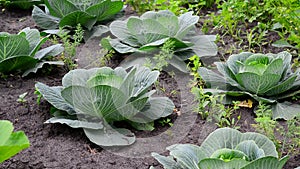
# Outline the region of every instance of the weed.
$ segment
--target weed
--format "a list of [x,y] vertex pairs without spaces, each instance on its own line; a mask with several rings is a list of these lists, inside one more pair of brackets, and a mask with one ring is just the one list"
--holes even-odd
[[43,96],[36,87],[34,93],[36,96],[37,94],[37,101],[36,101],[39,106],[40,104],[40,102]]
[[172,123],[170,118],[161,118],[163,119],[159,119],[158,122],[159,123],[163,126],[169,125],[171,128],[173,125],[173,123]]
[[21,94],[20,94],[17,100],[17,102],[19,102],[23,104],[27,102],[28,101],[24,98],[27,96],[28,92],[26,92]]
[[[60,30],[58,33],[58,36],[61,40],[63,44],[64,48],[64,51],[62,55],[61,54],[61,58],[67,67],[68,70],[72,70],[76,68],[77,67],[77,63],[76,65],[74,58],[76,54],[76,49],[80,44],[80,43],[83,39],[83,34],[84,32],[80,24],[79,23],[76,27],[76,28],[75,32],[73,36],[69,35],[69,32],[64,30],[61,27]],[[52,40],[53,43],[56,44],[58,43],[58,39],[55,35]]]

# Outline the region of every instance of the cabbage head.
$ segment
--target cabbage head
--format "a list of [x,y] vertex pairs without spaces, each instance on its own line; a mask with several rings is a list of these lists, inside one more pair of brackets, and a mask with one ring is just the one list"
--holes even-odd
[[154,11],[149,11],[138,17],[134,15],[123,21],[113,21],[109,27],[110,31],[116,38],[103,39],[101,43],[104,48],[113,49],[119,53],[124,54],[130,54],[134,53],[137,55],[129,55],[126,59],[131,61],[136,60],[140,63],[144,61],[145,63],[145,58],[151,59],[155,52],[159,51],[164,44],[168,42],[173,44],[173,48],[174,54],[169,61],[170,64],[176,68],[183,71],[186,69],[186,64],[183,62],[195,54],[200,57],[207,56],[213,56],[217,54],[217,47],[215,43],[215,35],[202,35],[197,32],[195,26],[200,17],[192,15],[192,12],[185,13],[178,17],[170,11],[166,10],[156,12]]
[[225,94],[232,99],[237,96],[249,96],[258,101],[261,101],[271,105],[274,119],[282,118],[287,120],[291,119],[300,114],[300,106],[286,101],[286,99],[292,97],[300,92],[300,78],[298,69],[294,73],[291,67],[291,62],[292,56],[287,52],[281,52],[277,54],[257,54],[246,52],[244,52],[239,54],[231,55],[226,62],[215,62],[219,73],[202,67],[197,71],[204,81],[208,89],[205,89],[205,92],[216,94]]
[[83,1],[77,0],[44,0],[45,6],[45,11],[36,6],[34,6],[32,13],[32,17],[39,27],[46,29],[55,29],[59,27],[63,27],[67,26],[75,28],[79,24],[90,31],[97,22],[102,23],[106,22],[117,14],[123,7],[123,2],[115,0],[81,0]]
[[237,130],[229,128],[220,128],[211,133],[200,146],[189,144],[177,144],[167,147],[170,152],[170,156],[166,157],[152,152],[152,156],[163,165],[165,169],[255,169],[253,168],[262,169],[281,169],[288,160],[288,155],[278,160],[278,154],[275,146],[272,141],[265,136],[258,133],[248,132],[242,133]]
[[157,79],[159,75],[159,71],[152,71],[148,68],[144,67],[134,67],[128,73],[124,68],[118,67],[114,69],[107,67],[101,67],[103,68],[83,69],[72,70],[63,77],[61,86],[50,87],[41,83],[37,83],[36,87],[46,100],[58,110],[53,113],[53,117],[46,121],[46,123],[62,123],[74,128],[83,128],[86,135],[91,141],[98,145],[105,146],[123,146],[133,144],[135,140],[134,134],[128,129],[115,127],[118,121],[125,121],[133,127],[139,130],[153,130],[154,120],[170,115],[175,107],[172,101],[166,97],[153,97],[155,90],[150,90],[152,85]]

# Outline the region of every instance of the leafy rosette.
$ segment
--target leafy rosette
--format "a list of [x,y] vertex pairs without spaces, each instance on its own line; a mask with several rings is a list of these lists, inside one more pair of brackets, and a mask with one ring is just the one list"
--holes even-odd
[[114,124],[119,121],[123,121],[127,122],[135,128],[139,130],[154,130],[153,121],[162,117],[166,117],[172,113],[174,108],[173,102],[168,97],[151,97],[156,92],[153,90],[149,91],[152,85],[157,79],[159,75],[159,71],[152,71],[148,68],[144,67],[134,67],[127,73],[124,68],[119,67],[114,70],[107,67],[95,68],[87,70],[83,69],[72,70],[63,77],[62,82],[62,86],[50,87],[41,83],[37,83],[36,87],[43,97],[58,110],[52,114],[55,116],[45,122],[48,123],[62,123],[74,128],[83,128],[86,135],[92,142],[102,146],[121,146],[133,144],[135,140],[134,134],[124,128],[116,128]]
[[219,72],[218,73],[203,67],[199,68],[198,72],[206,84],[209,89],[205,89],[205,92],[216,94],[224,93],[229,97],[227,98],[238,96],[249,96],[258,101],[262,101],[272,106],[273,114],[274,119],[282,118],[287,120],[291,119],[300,114],[300,106],[284,100],[293,96],[299,93],[300,81],[299,71],[292,72],[291,63],[292,56],[287,52],[283,52],[276,54],[255,54],[247,52],[244,52],[236,55],[231,55],[226,62],[217,62],[215,63]]
[[173,13],[167,10],[159,11],[157,12],[149,11],[139,17],[133,16],[124,21],[115,21],[110,24],[110,32],[117,38],[113,39],[108,38],[102,40],[102,46],[109,49],[113,48],[116,51],[123,54],[128,53],[139,53],[142,55],[130,55],[128,60],[132,60],[139,59],[139,63],[146,53],[152,56],[154,55],[150,52],[155,52],[159,51],[160,47],[168,41],[173,43],[173,49],[175,53],[169,63],[180,70],[186,70],[186,65],[182,62],[194,55],[201,57],[204,56],[212,56],[217,54],[217,47],[215,43],[215,35],[199,35],[196,30],[195,25],[199,21],[199,16],[193,16],[191,11],[178,17]]
[[281,169],[289,158],[286,156],[278,160],[278,154],[275,146],[272,141],[265,136],[257,133],[248,132],[246,133],[242,133],[234,129],[228,128],[220,128],[211,133],[204,141],[200,147],[192,144],[179,144],[173,145],[167,148],[170,152],[170,156],[166,157],[152,152],[152,156],[162,164],[165,169],[240,169],[251,169],[255,168],[264,169]]
[[32,72],[36,73],[38,69],[43,67],[44,64],[64,65],[63,61],[51,61],[46,59],[48,58],[60,54],[64,49],[61,44],[53,45],[43,49],[39,50],[44,43],[48,40],[48,37],[41,37],[40,32],[36,29],[25,28],[18,34],[11,34],[4,32],[0,32],[0,72],[5,73],[10,73],[15,71],[19,71],[24,72],[22,76],[25,76]]
[[98,22],[104,22],[112,18],[116,14],[123,8],[123,1],[99,0],[90,0],[86,1],[70,0],[45,0],[45,12],[35,5],[32,13],[32,17],[39,27],[46,29],[55,29],[59,27],[66,27],[64,26],[76,27],[79,23],[90,31],[94,25]]

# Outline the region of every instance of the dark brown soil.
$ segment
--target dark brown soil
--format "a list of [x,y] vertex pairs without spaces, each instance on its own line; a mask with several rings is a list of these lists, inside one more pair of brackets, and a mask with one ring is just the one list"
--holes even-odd
[[[0,119],[10,120],[14,125],[16,130],[23,130],[30,140],[31,146],[17,155],[1,164],[0,168],[21,169],[31,168],[36,169],[51,168],[60,169],[83,168],[108,169],[148,169],[151,165],[159,167],[157,161],[150,157],[135,156],[135,158],[122,156],[122,153],[115,153],[105,150],[89,141],[85,135],[82,129],[74,129],[65,125],[55,124],[44,124],[45,121],[50,118],[49,110],[50,106],[46,101],[42,100],[39,106],[36,101],[34,85],[37,82],[42,82],[48,85],[53,86],[61,85],[61,79],[67,72],[61,68],[57,68],[46,74],[41,73],[24,78],[17,76],[9,76],[4,79],[0,79]],[[183,81],[170,78],[171,77],[165,75],[161,77],[161,83],[167,91],[159,93],[171,97],[171,91],[175,89],[180,93],[172,97],[178,109],[182,115],[178,116],[175,114],[170,117],[173,120],[175,131],[179,132],[174,134],[182,135],[181,140],[178,136],[178,143],[190,143],[200,145],[207,135],[215,129],[215,125],[208,123],[203,120],[192,111],[194,107],[193,97],[188,93],[189,89],[186,83],[181,84]],[[30,18],[30,11],[12,10],[0,14],[0,32],[5,31],[11,33],[16,33],[20,30],[28,26],[35,27],[34,21]],[[251,126],[254,122],[253,118],[254,116],[251,109],[242,108],[239,112],[242,115],[239,124],[241,132],[254,131]],[[138,138],[145,138],[165,132],[170,127],[158,125],[154,132],[135,132]],[[300,155],[296,155],[291,157],[285,167],[287,169],[291,169],[300,165]],[[28,91],[25,103],[20,103],[16,101],[19,95]],[[192,121],[183,121],[179,127],[176,123],[184,117]],[[161,147],[160,154],[164,151],[166,147]],[[185,89],[179,87],[184,85]],[[184,131],[176,130],[182,128]],[[187,135],[181,134],[187,132]],[[154,146],[155,150],[159,148]],[[166,145],[172,143],[165,143]]]

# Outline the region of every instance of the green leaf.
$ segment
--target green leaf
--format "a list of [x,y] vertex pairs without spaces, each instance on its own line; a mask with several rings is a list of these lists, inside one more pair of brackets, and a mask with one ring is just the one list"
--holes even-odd
[[69,1],[67,0],[45,0],[45,3],[49,10],[51,15],[55,17],[63,18],[65,16],[72,12],[80,10],[77,7]]
[[14,71],[22,71],[26,70],[35,66],[38,61],[39,60],[32,58],[34,57],[26,56],[13,56],[15,57],[10,57],[1,61],[0,62],[0,72],[6,73]]
[[111,18],[112,17],[120,11],[122,10],[123,6],[123,2],[121,1],[113,1],[108,0],[104,1],[99,1],[100,3],[89,7],[89,8],[86,9],[86,12],[97,17],[97,21],[104,21]]
[[30,51],[29,52],[30,47],[29,43],[26,39],[26,38],[21,35],[8,35],[6,36],[0,36],[0,61],[1,61],[10,57],[11,57],[19,55],[29,55]]
[[101,85],[90,88],[79,86],[71,86],[66,88],[62,90],[61,94],[64,99],[70,104],[71,104],[75,111],[80,114],[86,114],[92,116],[98,117],[99,118],[103,118],[107,121],[120,121],[126,119],[121,115],[116,112],[117,108],[125,105],[126,97],[121,91],[115,88],[108,86],[102,86]]
[[156,153],[151,153],[151,156],[155,158],[158,162],[164,166],[164,169],[184,169],[181,165],[174,160],[171,156],[168,157],[162,156]]
[[272,105],[273,117],[273,119],[279,119],[290,120],[300,115],[300,105],[291,103],[286,101],[281,103],[279,102],[277,103]]
[[295,48],[295,47],[289,44],[286,40],[281,39],[279,40],[278,40],[271,44],[273,47],[286,48],[286,47],[291,48]]
[[240,73],[236,74],[236,77],[239,84],[241,85],[248,91],[258,95],[262,95],[266,92],[272,87],[276,85],[280,81],[281,75],[275,74],[269,74],[257,75],[256,73],[246,72],[242,72],[244,73]]
[[40,69],[46,64],[51,65],[56,65],[63,66],[64,64],[64,62],[62,61],[42,61],[40,62],[39,62],[32,68],[26,70],[22,75],[22,77],[24,77],[31,73],[35,73]]
[[64,50],[64,49],[61,44],[55,44],[57,45],[53,45],[49,47],[39,50],[35,55],[34,58],[41,60],[42,59],[45,57],[50,56],[56,56],[63,52]]
[[29,147],[30,144],[28,139],[24,133],[23,131],[13,132],[13,127],[12,123],[6,120],[0,120],[0,138],[1,136],[0,145],[0,163],[6,160],[15,155],[22,150]]
[[264,158],[260,158],[256,160],[241,168],[242,169],[251,169],[255,168],[260,169],[282,169],[284,164],[285,164],[288,159],[286,159],[288,158],[284,159],[281,163],[278,159],[274,157],[262,157]]
[[268,96],[275,96],[287,91],[288,90],[292,88],[295,81],[297,77],[297,76],[294,75],[294,76],[289,77],[289,78],[282,82],[272,87],[267,91],[266,91],[265,95]]
[[40,38],[40,32],[36,29],[31,29],[28,27],[22,30],[21,31],[19,34],[23,32],[25,32],[26,36],[26,39],[29,43],[29,50],[30,52],[34,50],[37,45],[39,44]]
[[128,130],[123,128],[113,129],[113,128],[109,126],[108,128],[107,125],[105,129],[97,130],[89,129],[85,129],[84,127],[84,131],[87,137],[94,143],[101,146],[125,146],[133,144],[135,141],[135,137],[133,133],[132,133]]
[[264,151],[263,149],[259,148],[253,140],[246,140],[242,142],[237,145],[235,149],[240,151],[246,154],[248,159],[248,161],[252,161],[265,156]]
[[73,128],[79,128],[96,129],[102,129],[103,127],[102,121],[96,122],[92,122],[80,120],[73,120],[67,119],[64,117],[53,117],[49,119],[44,123],[58,123],[65,124]]
[[60,110],[62,110],[67,112],[70,114],[75,114],[73,107],[72,108],[71,104],[67,103],[63,97],[61,96],[61,92],[63,88],[61,87],[50,87],[42,83],[39,83],[39,82],[35,84],[35,86],[38,90],[43,96],[46,100],[56,108]]
[[44,29],[54,29],[58,28],[59,24],[60,18],[55,17],[48,14],[47,14],[38,7],[36,6],[34,6],[32,13],[32,17],[36,24],[40,27]]
[[93,26],[96,22],[97,21],[95,16],[94,16],[82,11],[75,11],[67,14],[60,20],[59,25],[61,27],[68,26],[75,27],[79,24],[80,24],[85,27],[89,30],[91,30]]
[[89,70],[83,69],[77,69],[69,71],[63,78],[62,80],[62,84],[64,87],[75,86],[86,86],[87,84],[88,79],[89,79],[95,75],[99,69],[100,68],[95,68],[91,69],[87,69]]

